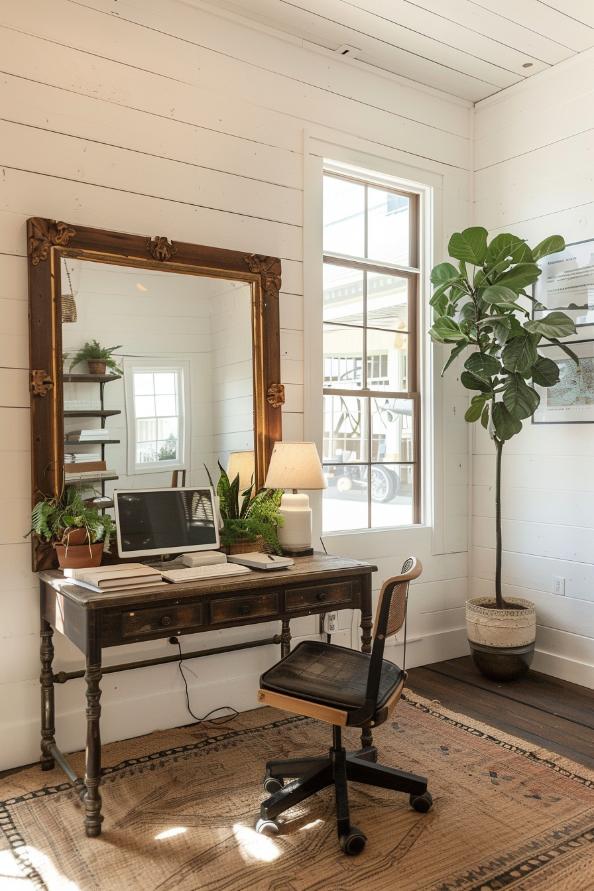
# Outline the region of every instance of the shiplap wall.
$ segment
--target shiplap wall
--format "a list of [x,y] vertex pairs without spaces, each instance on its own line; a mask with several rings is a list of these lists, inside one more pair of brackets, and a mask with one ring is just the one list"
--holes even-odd
[[[536,603],[538,620],[536,668],[594,688],[594,425],[524,425],[524,430],[504,448],[503,487],[504,584],[506,592],[527,597]],[[492,231],[511,231],[535,243],[548,234],[561,233],[569,243],[594,237],[594,51],[590,51],[475,107],[475,221]],[[495,464],[489,439],[479,427],[474,444],[472,593],[491,593],[494,574],[494,519],[493,488]],[[552,594],[553,576],[565,577],[565,597]]]
[[[443,233],[468,224],[470,217],[471,107],[398,79],[378,76],[172,0],[55,0],[0,4],[1,69],[0,84],[0,406],[2,433],[0,440],[0,769],[37,758],[39,721],[37,584],[30,570],[30,546],[22,537],[28,526],[30,482],[25,219],[30,216],[57,218],[73,223],[280,256],[282,260],[281,327],[282,373],[287,399],[283,413],[284,437],[297,440],[303,437],[303,281],[302,270],[303,132],[313,126],[330,139],[347,144],[357,136],[404,163],[442,175],[444,218],[438,224],[437,260],[443,255]],[[426,565],[423,580],[415,589],[409,658],[413,664],[459,654],[465,647],[462,607],[466,592],[467,556],[464,535],[456,553],[435,556],[426,530],[420,542],[413,532],[340,538],[333,549],[378,561],[381,576],[396,571],[408,551],[417,551]],[[189,720],[176,666],[163,666],[103,678],[103,740],[121,738]],[[187,668],[196,713],[227,703],[241,709],[254,706],[257,677],[278,655],[273,647],[198,660]],[[463,488],[467,461],[461,397],[448,391],[441,448],[444,463]],[[84,745],[83,686],[78,680],[57,689],[58,743],[67,751]],[[164,654],[170,645],[158,641],[106,653],[105,662]],[[253,629],[237,629],[184,640],[192,649],[251,638]],[[80,667],[80,653],[57,636],[56,666]],[[293,622],[295,636],[316,633],[315,619]],[[351,643],[349,623],[337,640]]]

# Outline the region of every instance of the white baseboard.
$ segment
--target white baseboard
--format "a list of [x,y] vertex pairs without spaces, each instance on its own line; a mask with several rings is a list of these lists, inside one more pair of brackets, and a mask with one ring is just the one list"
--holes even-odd
[[537,647],[532,665],[533,670],[589,688],[594,688],[594,665],[556,654],[545,650],[541,650]]

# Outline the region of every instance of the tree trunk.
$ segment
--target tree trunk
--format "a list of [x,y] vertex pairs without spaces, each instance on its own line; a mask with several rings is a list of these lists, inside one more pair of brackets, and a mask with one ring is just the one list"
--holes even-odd
[[495,494],[496,516],[496,567],[495,584],[496,606],[501,609],[505,606],[502,593],[501,574],[502,576],[502,539],[501,516],[501,472],[503,441],[496,438],[496,475]]

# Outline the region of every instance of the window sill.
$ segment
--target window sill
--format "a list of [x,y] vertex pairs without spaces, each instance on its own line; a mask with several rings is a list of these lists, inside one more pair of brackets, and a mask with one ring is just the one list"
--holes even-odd
[[425,529],[432,529],[431,525],[423,523],[418,524],[412,524],[390,527],[382,527],[362,529],[334,531],[329,532],[321,531],[321,539],[334,538],[348,536],[359,536],[394,533],[395,532],[403,532],[408,530],[417,531]]

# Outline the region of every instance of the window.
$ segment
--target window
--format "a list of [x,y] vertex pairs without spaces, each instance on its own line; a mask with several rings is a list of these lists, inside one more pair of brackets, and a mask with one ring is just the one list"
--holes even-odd
[[188,400],[188,377],[186,363],[173,364],[166,359],[161,363],[157,360],[134,360],[126,364],[126,382],[128,437],[128,457],[129,473],[156,472],[187,466],[188,413],[186,408]]
[[417,297],[419,285],[419,195],[333,172],[325,172],[323,196],[323,239],[324,261],[323,296],[323,465],[328,484],[323,501],[323,526],[325,532],[407,525],[420,522],[419,430],[420,426],[417,359]]

